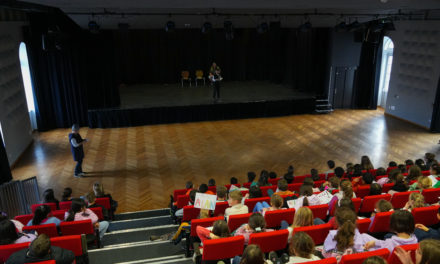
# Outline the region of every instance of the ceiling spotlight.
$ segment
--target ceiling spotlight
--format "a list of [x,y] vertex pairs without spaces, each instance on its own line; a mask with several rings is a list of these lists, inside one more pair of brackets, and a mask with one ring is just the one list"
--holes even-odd
[[306,22],[299,27],[300,32],[304,32],[303,33],[307,32],[312,28],[312,24],[308,21]]
[[93,33],[99,33],[99,31],[100,27],[96,21],[92,20],[93,21],[89,21],[88,26],[90,32]]
[[165,26],[165,31],[168,32],[173,32],[175,29],[175,22],[174,22],[170,20],[170,21],[167,22]]
[[205,22],[202,26],[201,31],[204,35],[205,34],[209,33],[212,29],[212,24],[209,22]]
[[224,22],[225,38],[228,40],[230,40],[234,39],[234,32],[233,25],[231,21],[226,21]]
[[257,27],[257,31],[259,34],[263,34],[267,32],[268,32],[269,28],[269,26],[267,22],[264,22],[260,24]]

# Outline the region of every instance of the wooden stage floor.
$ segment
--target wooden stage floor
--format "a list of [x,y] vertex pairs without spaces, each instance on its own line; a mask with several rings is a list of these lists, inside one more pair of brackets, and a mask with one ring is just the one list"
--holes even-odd
[[359,163],[361,155],[369,155],[375,167],[386,166],[389,160],[401,162],[408,158],[414,159],[423,157],[424,153],[433,152],[440,156],[440,147],[437,143],[440,136],[406,122],[384,115],[383,110],[339,110],[327,115],[301,115],[284,117],[161,125],[108,129],[81,129],[82,136],[91,140],[85,147],[84,170],[92,173],[86,178],[78,179],[73,177],[73,169],[75,164],[72,160],[67,136],[70,129],[61,129],[35,134],[35,141],[12,171],[14,179],[23,179],[37,175],[40,189],[53,188],[57,197],[61,198],[63,187],[72,187],[75,196],[83,195],[91,189],[93,182],[100,181],[119,203],[119,212],[124,212],[167,207],[173,189],[184,187],[185,182],[190,180],[198,184],[207,182],[209,178],[215,178],[218,184],[226,184],[233,175],[243,182],[248,171],[254,171],[258,174],[263,169],[273,171],[282,176],[289,164],[294,165],[297,175],[308,173],[312,167],[324,172],[327,159],[334,159],[339,166],[348,162]]

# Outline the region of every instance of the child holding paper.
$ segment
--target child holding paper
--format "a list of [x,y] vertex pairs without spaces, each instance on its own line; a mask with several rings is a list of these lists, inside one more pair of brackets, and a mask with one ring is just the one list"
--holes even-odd
[[276,194],[274,194],[271,196],[270,205],[266,202],[260,202],[256,203],[255,208],[254,206],[253,212],[260,212],[264,216],[266,211],[270,211],[283,209],[282,208],[283,202],[283,198],[280,196]]

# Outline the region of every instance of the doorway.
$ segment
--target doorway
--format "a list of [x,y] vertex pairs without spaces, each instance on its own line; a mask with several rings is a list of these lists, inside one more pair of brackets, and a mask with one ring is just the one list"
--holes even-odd
[[37,126],[35,109],[34,96],[33,88],[30,71],[28,57],[26,48],[26,44],[23,42],[21,42],[19,48],[19,56],[20,62],[23,81],[25,90],[26,98],[31,124],[31,126],[32,130],[36,130],[38,128]]
[[382,58],[381,67],[379,87],[378,105],[384,109],[386,109],[386,103],[389,85],[390,78],[392,67],[393,56],[394,44],[390,37],[385,36],[383,42]]

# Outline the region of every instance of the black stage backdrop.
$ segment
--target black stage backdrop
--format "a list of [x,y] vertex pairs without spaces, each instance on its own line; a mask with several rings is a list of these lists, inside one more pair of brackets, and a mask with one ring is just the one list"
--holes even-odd
[[7,155],[6,150],[4,146],[4,141],[3,143],[1,132],[0,133],[0,184],[2,184],[11,180],[12,178],[11,172]]
[[[226,41],[223,29],[216,29],[207,34],[202,34],[199,29],[181,29],[168,33],[161,29],[137,30],[120,30],[104,31],[98,34],[87,33],[87,67],[94,66],[87,71],[99,76],[88,90],[88,102],[90,108],[113,107],[118,100],[103,102],[102,97],[105,93],[112,93],[109,98],[117,97],[114,88],[122,84],[157,83],[177,83],[180,79],[181,70],[189,70],[193,76],[196,69],[202,69],[206,74],[213,60],[222,68],[222,74],[226,81],[268,80],[273,82],[290,84],[295,89],[319,94],[323,93],[327,71],[329,36],[330,28],[317,28],[305,33],[295,29],[273,28],[266,34],[259,34],[253,29],[235,29],[235,39]],[[100,76],[108,76],[109,80],[103,80]],[[102,80],[101,83],[97,83],[97,79]],[[111,82],[114,86],[110,89]]]

